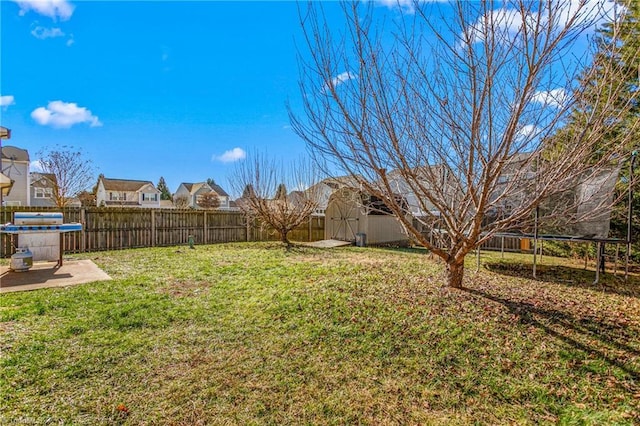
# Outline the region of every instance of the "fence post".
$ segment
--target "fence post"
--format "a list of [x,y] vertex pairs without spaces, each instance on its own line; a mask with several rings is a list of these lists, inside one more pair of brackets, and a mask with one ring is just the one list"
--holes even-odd
[[87,239],[86,236],[86,209],[83,207],[80,212],[80,221],[82,225],[81,238],[81,252],[86,252]]
[[203,244],[208,244],[209,242],[208,234],[207,217],[207,212],[205,209],[203,212],[204,215],[203,220],[203,228],[204,226],[203,235],[204,239]]
[[153,248],[156,244],[156,226],[155,209],[151,211],[151,245]]

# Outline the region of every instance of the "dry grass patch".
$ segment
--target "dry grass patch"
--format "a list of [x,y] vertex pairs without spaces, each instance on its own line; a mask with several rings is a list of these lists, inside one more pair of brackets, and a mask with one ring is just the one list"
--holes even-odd
[[633,424],[639,421],[640,327],[639,280],[624,284],[606,275],[605,287],[592,285],[575,269],[573,282],[531,281],[518,265],[529,258],[516,255],[504,260],[484,254],[483,264],[493,264],[477,273],[468,270],[465,290],[444,289],[442,266],[420,250],[294,248],[288,252],[270,243],[198,246],[195,250],[164,248],[101,253],[94,260],[115,279],[107,283],[8,295],[0,300],[0,326],[11,336],[3,343],[0,376],[1,420],[93,424],[461,424],[479,423],[498,424]]

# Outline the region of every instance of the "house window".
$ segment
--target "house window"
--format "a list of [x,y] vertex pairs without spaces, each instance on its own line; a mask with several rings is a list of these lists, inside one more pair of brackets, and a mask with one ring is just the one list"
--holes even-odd
[[33,189],[35,189],[34,196],[36,198],[52,198],[53,194],[53,192],[52,188],[47,188],[37,187]]
[[142,200],[145,201],[151,201],[155,202],[158,201],[158,194],[143,193],[142,196]]
[[502,175],[498,177],[497,183],[500,184],[504,184],[510,181],[510,176],[506,175]]
[[123,193],[114,192],[110,192],[110,200],[113,201],[126,201],[126,193],[122,192]]

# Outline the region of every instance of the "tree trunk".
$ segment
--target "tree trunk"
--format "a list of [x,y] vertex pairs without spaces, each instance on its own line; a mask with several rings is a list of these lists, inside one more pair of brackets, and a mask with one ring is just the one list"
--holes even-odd
[[287,236],[288,232],[281,231],[280,234],[280,240],[286,247],[288,250],[291,246],[291,242],[289,241]]
[[447,283],[449,287],[456,288],[462,288],[464,272],[464,257],[462,261],[457,260],[447,263]]

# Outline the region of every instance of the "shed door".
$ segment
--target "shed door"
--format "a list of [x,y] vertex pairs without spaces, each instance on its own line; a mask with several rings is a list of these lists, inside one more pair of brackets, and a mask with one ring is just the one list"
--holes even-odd
[[334,203],[335,207],[331,212],[330,223],[331,234],[329,238],[344,241],[355,241],[355,237],[358,227],[358,211],[355,207],[354,203],[349,201],[345,201],[341,199],[337,199]]

